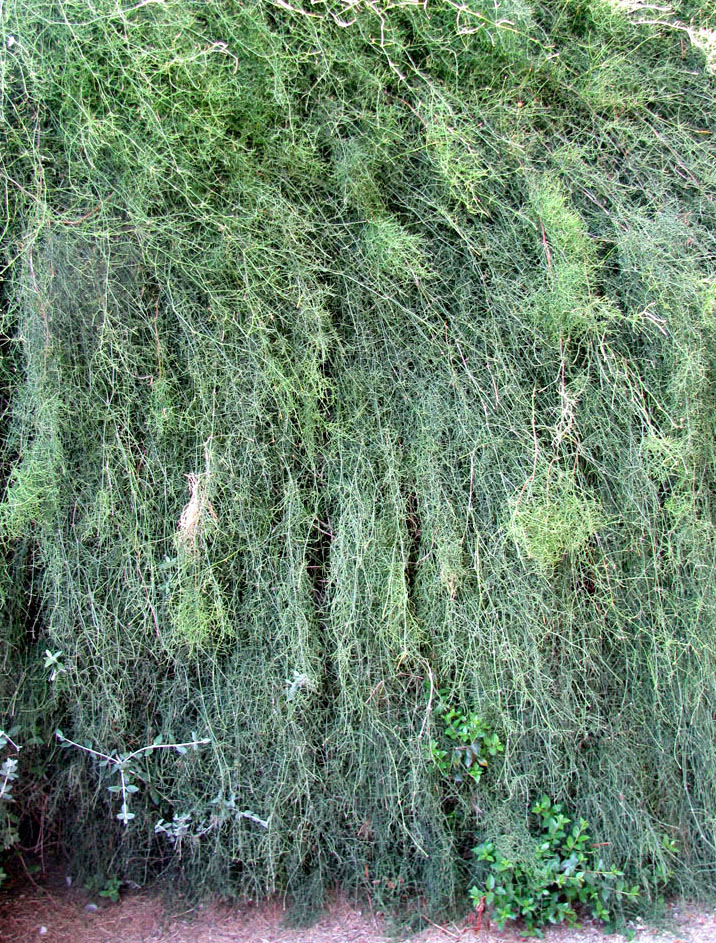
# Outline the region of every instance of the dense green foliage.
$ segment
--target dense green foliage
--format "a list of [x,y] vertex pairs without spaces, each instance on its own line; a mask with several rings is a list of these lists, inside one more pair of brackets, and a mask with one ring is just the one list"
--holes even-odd
[[605,924],[612,921],[611,905],[614,901],[619,908],[621,900],[638,898],[639,887],[625,885],[623,873],[614,866],[607,870],[585,819],[573,823],[560,804],[554,804],[544,795],[531,811],[538,821],[530,855],[516,862],[499,854],[491,841],[485,841],[473,850],[479,862],[485,863],[489,870],[484,888],[474,886],[469,893],[477,907],[483,902],[491,907],[498,929],[503,929],[507,922],[522,919],[526,935],[542,935],[541,927],[564,922],[575,925],[583,909]]
[[[528,861],[530,808],[543,793],[589,823],[607,869],[618,866],[648,899],[656,874],[672,873],[677,889],[713,889],[716,864],[716,547],[715,490],[716,226],[716,20],[710,3],[676,2],[673,10],[620,0],[354,0],[296,3],[279,0],[9,0],[0,8],[3,230],[0,504],[2,635],[0,726],[19,729],[18,796],[33,840],[34,807],[63,828],[76,870],[121,881],[180,874],[194,890],[261,896],[280,889],[312,908],[334,882],[381,899],[417,897],[434,910],[467,900],[476,844],[489,839],[512,862]],[[459,785],[440,771],[428,746],[445,724],[434,710],[439,688],[459,715],[476,718],[504,746],[483,775]],[[58,750],[54,728],[111,758],[138,754],[131,822],[123,825],[110,769],[85,750]],[[147,750],[160,735],[166,744],[209,738],[197,751]]]

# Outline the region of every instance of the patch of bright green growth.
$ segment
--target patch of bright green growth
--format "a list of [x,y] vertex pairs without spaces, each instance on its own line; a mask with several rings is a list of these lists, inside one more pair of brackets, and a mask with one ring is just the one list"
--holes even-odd
[[369,218],[383,211],[383,204],[377,178],[380,173],[380,148],[369,137],[356,135],[344,140],[339,140],[336,144],[337,153],[334,159],[334,178],[342,194],[345,205],[351,206]]
[[454,200],[470,213],[485,214],[487,210],[484,205],[485,195],[489,190],[486,181],[491,172],[479,139],[475,136],[474,120],[470,117],[456,115],[447,109],[443,101],[439,100],[426,115],[427,126],[425,138],[429,153]]
[[[169,647],[184,647],[191,653],[196,649],[214,651],[235,633],[228,623],[220,588],[198,559],[181,559],[177,561],[166,560],[167,590],[169,597],[170,629],[166,640]],[[176,569],[176,576],[169,576],[169,569]]]
[[537,295],[535,316],[538,329],[555,340],[578,336],[589,330],[603,332],[619,314],[615,307],[604,298],[595,296],[593,287],[597,268],[597,258],[595,246],[587,231],[584,221],[569,205],[568,198],[559,182],[544,176],[533,186],[530,201],[541,235],[545,289]]
[[55,436],[45,434],[33,441],[20,461],[10,473],[5,496],[0,506],[0,525],[7,540],[25,537],[32,537],[36,528],[41,530],[53,522],[57,509],[59,476],[58,467],[61,457],[61,444]]
[[563,473],[553,474],[547,472],[529,483],[512,501],[512,512],[510,520],[510,531],[521,550],[541,568],[548,569],[553,567],[568,555],[578,553],[604,525],[605,517],[598,501],[576,485],[574,479]]
[[368,265],[378,276],[383,275],[401,282],[408,280],[412,281],[428,273],[420,238],[410,233],[396,220],[382,219],[367,224],[363,234],[364,251]]

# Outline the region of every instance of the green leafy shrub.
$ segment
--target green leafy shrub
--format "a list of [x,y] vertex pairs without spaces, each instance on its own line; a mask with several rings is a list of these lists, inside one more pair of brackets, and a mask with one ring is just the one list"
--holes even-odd
[[103,897],[115,903],[119,901],[121,889],[124,883],[116,876],[106,877],[100,874],[96,874],[90,876],[85,882],[84,886],[90,894],[96,894],[100,897]]
[[623,872],[614,867],[606,867],[596,848],[587,823],[584,819],[574,822],[564,811],[564,807],[543,796],[531,811],[538,818],[533,834],[534,843],[529,860],[513,861],[502,855],[493,841],[485,841],[474,849],[475,858],[488,870],[483,887],[473,886],[468,893],[475,906],[483,900],[491,910],[498,928],[502,930],[508,921],[523,920],[526,935],[541,936],[543,926],[565,922],[574,926],[582,910],[600,921],[608,922],[612,917],[610,902],[618,895],[632,900],[639,895],[638,887],[626,885]]
[[474,713],[466,713],[449,705],[442,699],[445,692],[440,691],[441,699],[435,711],[440,728],[440,738],[430,740],[430,750],[433,761],[443,776],[458,784],[470,780],[478,782],[488,767],[489,761],[503,751],[503,746],[498,735],[494,733],[480,716]]

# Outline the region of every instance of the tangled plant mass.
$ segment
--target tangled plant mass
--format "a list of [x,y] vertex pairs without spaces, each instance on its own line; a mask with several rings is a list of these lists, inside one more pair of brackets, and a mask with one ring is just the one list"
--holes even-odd
[[[472,851],[488,842],[521,876],[537,874],[531,810],[542,795],[588,824],[607,874],[615,868],[646,903],[665,885],[687,892],[713,890],[716,766],[714,363],[716,359],[715,78],[705,39],[716,29],[711,3],[688,0],[658,6],[607,0],[434,0],[411,2],[8,0],[0,10],[3,202],[0,560],[0,726],[19,730],[12,810],[25,845],[70,836],[75,872],[143,883],[161,874],[196,893],[258,898],[286,892],[300,917],[319,907],[333,885],[430,916],[461,906],[492,872]],[[117,821],[114,771],[89,753],[136,757],[130,822]],[[466,725],[466,743],[443,744],[437,690]],[[166,745],[208,741],[199,751],[148,750],[159,736]],[[60,750],[53,733],[59,726],[80,749]]]

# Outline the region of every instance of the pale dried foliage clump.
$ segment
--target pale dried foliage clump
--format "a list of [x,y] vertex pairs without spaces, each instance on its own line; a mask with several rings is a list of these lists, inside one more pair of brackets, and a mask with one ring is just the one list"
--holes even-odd
[[186,475],[190,494],[190,500],[185,506],[179,518],[178,531],[178,543],[185,549],[193,552],[196,548],[197,540],[203,532],[206,525],[207,514],[212,521],[218,522],[218,517],[209,499],[208,494],[211,474],[208,446],[205,446],[205,471],[201,473],[190,473]]

